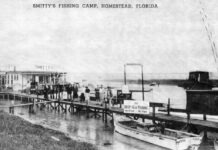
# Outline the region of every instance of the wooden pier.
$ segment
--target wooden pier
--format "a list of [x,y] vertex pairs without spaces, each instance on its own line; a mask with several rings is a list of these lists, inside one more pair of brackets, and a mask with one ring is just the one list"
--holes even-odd
[[[9,110],[10,113],[14,113],[14,109],[17,107],[28,107],[30,113],[33,112],[33,107],[36,106],[41,106],[48,107],[52,110],[53,110],[64,113],[72,113],[70,114],[78,113],[82,111],[84,111],[85,112],[87,117],[92,117],[97,118],[102,117],[102,119],[106,124],[108,121],[109,116],[113,121],[113,113],[116,113],[126,115],[123,110],[119,105],[114,107],[110,106],[107,104],[103,104],[103,106],[99,104],[95,104],[91,102],[88,104],[83,102],[75,101],[60,100],[54,99],[48,99],[40,98],[35,95],[31,95],[15,93],[7,93],[1,92],[0,95],[0,99],[11,100],[21,100],[26,102],[27,103],[12,105],[8,106]],[[153,108],[153,112],[150,114],[144,115],[128,114],[128,117],[129,116],[136,119],[143,119],[141,120],[147,119],[155,121],[165,122],[172,123],[177,123],[198,126],[203,127],[203,129],[207,131],[212,130],[218,130],[218,122],[209,121],[204,118],[201,119],[203,120],[193,119],[189,117],[181,117],[170,114],[170,106],[167,106],[168,110],[164,113],[156,113],[155,111],[155,107],[159,107],[163,106],[159,103],[152,103],[149,105]]]
[[[11,101],[11,104],[8,106],[0,106],[0,108],[8,108],[10,113],[14,114],[14,111],[16,107],[28,107],[29,111],[29,113],[33,113],[34,111],[34,106],[39,107],[41,108],[46,106],[49,107],[53,107],[52,104],[53,103],[58,100],[51,100],[53,99],[47,100],[45,98],[39,97],[35,95],[30,95],[21,93],[7,92],[0,92],[0,99]],[[24,103],[18,104],[14,104],[15,101],[20,101]]]

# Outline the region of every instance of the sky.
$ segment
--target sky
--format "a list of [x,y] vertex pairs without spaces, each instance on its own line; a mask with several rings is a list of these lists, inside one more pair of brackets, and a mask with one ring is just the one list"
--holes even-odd
[[[197,70],[203,70],[217,72],[217,66],[214,61],[213,55],[206,31],[199,12],[200,9],[198,0],[103,0],[105,1],[97,0],[18,0],[14,1],[1,1],[0,12],[0,58],[1,64],[11,64],[24,66],[28,66],[37,64],[56,65],[63,67],[66,72],[79,73],[122,73],[124,63],[139,63],[143,64],[145,73],[182,73]],[[85,3],[132,3],[130,4],[154,3],[158,4],[158,8],[152,9],[104,9],[100,8],[96,9],[87,9],[82,8],[76,9],[53,9],[33,8],[32,3],[76,3],[80,4]],[[217,45],[218,40],[216,34],[218,31],[218,3],[214,0],[207,1],[202,0],[205,12],[208,17],[208,22],[216,44]],[[129,69],[130,72],[134,72],[134,69]]]

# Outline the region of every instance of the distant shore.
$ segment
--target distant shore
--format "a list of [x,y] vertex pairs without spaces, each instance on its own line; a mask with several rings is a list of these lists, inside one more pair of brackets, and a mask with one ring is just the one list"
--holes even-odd
[[73,140],[65,135],[64,133],[57,131],[45,128],[39,125],[35,125],[20,118],[2,111],[0,111],[0,137],[1,135],[0,142],[0,149],[11,150],[19,149],[34,150],[41,150],[39,149],[48,150],[98,150],[96,149],[98,148],[91,144],[83,142],[81,142]]
[[[189,80],[185,79],[148,79],[150,80],[145,79],[144,82],[144,84],[148,84],[148,85],[152,83],[153,82],[160,83],[158,84],[165,85],[174,85],[181,86],[186,82]],[[141,79],[135,80],[128,79],[127,82],[127,84],[140,84],[142,83]],[[119,82],[121,83],[125,81],[122,79],[114,79],[112,80],[106,80],[104,81],[111,82]],[[212,85],[217,86],[218,86],[218,79],[212,79],[210,80]]]

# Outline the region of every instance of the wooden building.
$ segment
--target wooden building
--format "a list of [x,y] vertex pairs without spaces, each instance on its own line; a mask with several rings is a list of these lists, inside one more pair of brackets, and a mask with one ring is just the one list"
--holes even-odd
[[188,90],[186,91],[187,95],[187,107],[186,107],[188,112],[195,114],[205,114],[214,115],[218,115],[218,90]]
[[27,89],[30,89],[31,85],[35,85],[56,84],[66,82],[66,72],[60,72],[42,71],[8,71],[10,72],[6,72],[6,85],[5,83],[6,88],[11,88],[15,91],[19,91]]
[[55,84],[62,83],[62,84],[66,82],[66,72],[60,71],[60,68],[54,66],[42,65],[19,66],[11,65],[7,65],[5,66],[1,65],[0,68],[2,74],[0,74],[0,84],[2,88],[3,86],[6,90],[10,89],[14,91],[20,91],[28,89],[30,89],[32,85],[36,85]]

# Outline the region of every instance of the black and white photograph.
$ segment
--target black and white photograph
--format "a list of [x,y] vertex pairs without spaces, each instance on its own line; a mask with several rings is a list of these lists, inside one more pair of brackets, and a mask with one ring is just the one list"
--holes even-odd
[[217,48],[218,42],[218,2],[214,0],[207,1],[203,0],[23,0],[9,1],[1,1],[0,10],[0,150],[218,150],[218,52]]

